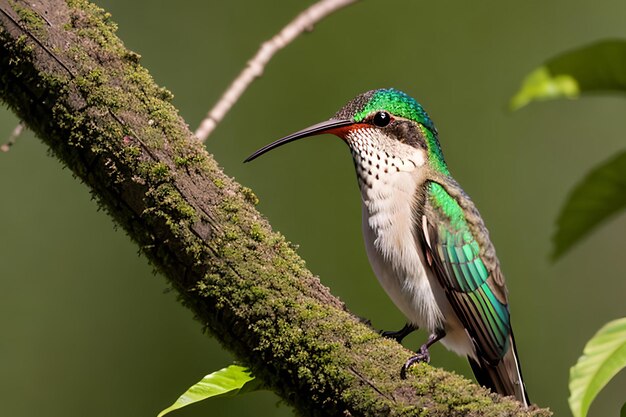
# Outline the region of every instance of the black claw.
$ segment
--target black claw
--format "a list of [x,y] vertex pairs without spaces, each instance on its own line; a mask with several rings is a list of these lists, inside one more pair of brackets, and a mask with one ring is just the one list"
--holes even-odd
[[388,338],[395,339],[400,344],[404,338],[408,335],[414,331],[418,329],[418,327],[411,324],[407,323],[403,328],[398,331],[381,331],[381,336]]
[[372,326],[371,320],[364,317],[357,316],[357,318],[359,321],[361,323],[371,328]]
[[411,357],[406,361],[401,370],[401,378],[406,380],[406,373],[408,369],[412,366],[417,363],[430,363],[430,354],[428,348],[426,344],[425,344],[420,347],[420,351],[415,355]]
[[404,335],[402,335],[400,331],[381,331],[380,334],[383,337],[396,340],[400,344],[404,337]]
[[408,369],[412,366],[417,363],[430,363],[430,358],[429,347],[441,339],[446,336],[445,330],[441,329],[437,329],[434,333],[430,335],[427,342],[421,346],[419,350],[414,356],[410,357],[402,367],[400,375],[402,379],[406,379],[406,373]]

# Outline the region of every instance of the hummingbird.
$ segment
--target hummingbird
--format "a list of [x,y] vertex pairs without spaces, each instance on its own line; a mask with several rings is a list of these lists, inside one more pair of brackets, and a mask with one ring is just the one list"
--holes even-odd
[[248,162],[277,147],[302,138],[324,134],[335,134],[347,144],[352,155],[362,199],[362,227],[367,255],[373,271],[384,290],[407,319],[407,324],[399,331],[382,333],[401,342],[404,337],[420,327],[429,332],[428,340],[402,367],[400,374],[404,378],[409,367],[416,363],[430,361],[429,348],[439,340],[447,349],[467,357],[478,383],[504,396],[513,396],[526,406],[530,404],[523,380],[511,324],[506,284],[495,251],[483,221],[473,202],[451,175],[443,155],[435,125],[420,104],[404,92],[394,89],[378,89],[365,92],[350,101],[330,119],[284,137],[260,149],[247,158]]

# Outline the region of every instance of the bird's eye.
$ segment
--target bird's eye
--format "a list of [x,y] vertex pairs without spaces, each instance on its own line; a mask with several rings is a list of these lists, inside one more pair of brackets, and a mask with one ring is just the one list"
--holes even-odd
[[391,119],[391,118],[390,114],[384,111],[379,111],[374,115],[373,122],[376,126],[380,127],[384,127],[388,125],[390,123]]

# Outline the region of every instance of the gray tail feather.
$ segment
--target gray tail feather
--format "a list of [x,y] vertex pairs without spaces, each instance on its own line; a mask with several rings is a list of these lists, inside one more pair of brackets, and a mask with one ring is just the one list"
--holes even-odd
[[479,358],[475,360],[468,356],[468,358],[476,379],[480,385],[489,388],[493,391],[505,396],[513,396],[527,407],[530,403],[522,377],[521,369],[512,332],[510,338],[510,348],[498,364],[494,366]]

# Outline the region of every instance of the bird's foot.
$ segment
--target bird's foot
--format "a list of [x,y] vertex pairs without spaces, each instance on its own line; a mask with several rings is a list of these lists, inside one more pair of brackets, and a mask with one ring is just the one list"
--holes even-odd
[[430,355],[428,347],[429,345],[425,344],[420,347],[419,353],[418,351],[415,355],[411,357],[406,361],[401,370],[401,379],[406,379],[406,373],[410,367],[417,363],[430,363]]
[[395,339],[400,344],[404,338],[408,335],[419,328],[413,324],[407,323],[403,328],[398,331],[380,331],[381,336],[388,338]]
[[422,345],[416,355],[409,358],[404,365],[401,370],[401,378],[405,380],[407,370],[414,364],[423,362],[428,363],[430,362],[430,357],[429,348],[435,343],[445,337],[446,333],[444,329],[440,328],[430,335],[426,343]]
[[371,328],[373,328],[371,320],[367,318],[359,316],[356,316],[360,323],[361,323]]
[[404,337],[404,336],[401,331],[380,331],[380,335],[383,337],[396,340],[399,344],[401,342]]

